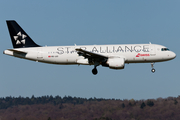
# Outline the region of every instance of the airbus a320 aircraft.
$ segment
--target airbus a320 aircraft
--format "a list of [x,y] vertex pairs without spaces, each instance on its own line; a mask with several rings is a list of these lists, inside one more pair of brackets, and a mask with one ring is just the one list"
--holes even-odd
[[108,45],[87,45],[75,46],[77,45],[71,46],[48,46],[43,47],[35,43],[21,27],[13,20],[8,20],[7,23],[11,39],[14,49],[8,49],[3,52],[4,54],[16,57],[35,61],[40,62],[53,64],[66,65],[74,64],[83,65],[94,65],[94,69],[93,67],[92,72],[95,76],[98,73],[97,68],[97,66],[101,65],[105,67],[109,67],[111,69],[124,69],[125,65],[125,63],[151,63],[152,70],[150,70],[154,73],[155,72],[154,65],[155,62],[161,62],[171,60],[175,58],[176,54],[164,46],[155,44],[130,44]]

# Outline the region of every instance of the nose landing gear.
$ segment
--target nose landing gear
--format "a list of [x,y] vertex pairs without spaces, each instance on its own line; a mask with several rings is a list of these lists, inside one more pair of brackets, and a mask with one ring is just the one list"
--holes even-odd
[[151,72],[153,72],[154,74],[155,70],[154,67],[153,69],[152,67]]
[[151,68],[152,66],[151,72],[154,73],[155,71],[154,67],[154,63],[151,63]]

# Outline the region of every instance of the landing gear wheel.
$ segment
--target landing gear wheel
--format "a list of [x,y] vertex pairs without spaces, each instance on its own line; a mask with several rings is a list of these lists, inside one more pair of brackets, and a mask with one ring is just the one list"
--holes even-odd
[[154,73],[155,71],[154,67],[154,63],[151,63],[151,68],[152,66],[151,72]]
[[152,71],[153,74],[155,71],[154,67],[151,71]]
[[95,67],[92,71],[92,72],[95,76],[98,72],[96,68]]

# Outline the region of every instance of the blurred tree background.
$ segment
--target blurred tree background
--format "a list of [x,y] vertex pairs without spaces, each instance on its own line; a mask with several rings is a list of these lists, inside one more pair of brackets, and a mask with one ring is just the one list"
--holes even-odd
[[156,119],[161,120],[170,120],[174,119],[176,120],[180,119],[180,113],[179,115],[180,107],[179,103],[180,101],[180,96],[176,98],[177,97],[160,98],[156,99],[140,100],[133,100],[135,99],[127,100],[113,99],[93,98],[89,98],[89,99],[77,97],[66,96],[62,97],[58,96],[52,97],[54,96],[49,96],[35,97],[34,94],[31,98],[27,97],[10,97],[0,98],[0,119],[5,120],[34,120],[122,120],[143,120],[145,119],[152,120]]

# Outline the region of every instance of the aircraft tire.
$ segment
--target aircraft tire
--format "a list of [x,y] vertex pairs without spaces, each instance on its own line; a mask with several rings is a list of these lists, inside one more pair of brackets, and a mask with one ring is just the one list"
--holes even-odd
[[151,71],[153,74],[155,71],[154,67]]
[[92,71],[92,72],[95,76],[98,72],[96,68],[95,67]]

